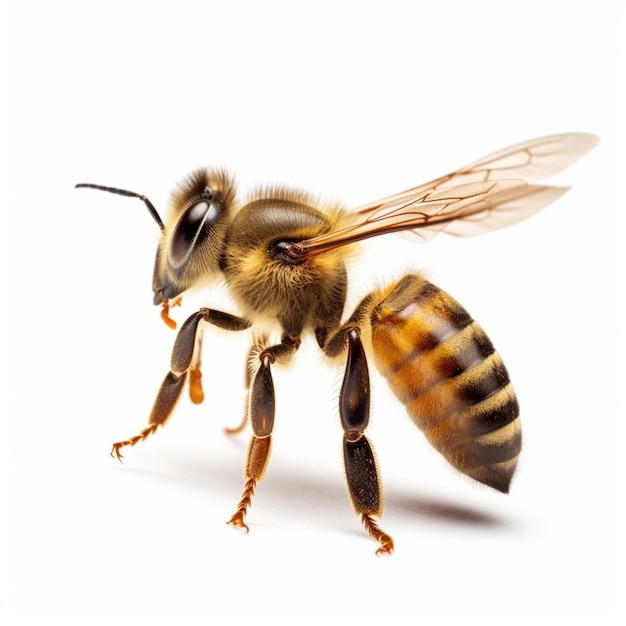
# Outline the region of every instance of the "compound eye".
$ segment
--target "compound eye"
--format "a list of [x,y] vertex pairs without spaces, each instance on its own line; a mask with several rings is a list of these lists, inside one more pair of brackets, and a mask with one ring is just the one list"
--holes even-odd
[[183,263],[187,258],[190,252],[200,236],[201,231],[212,227],[219,215],[219,205],[211,199],[202,200],[195,203],[188,208],[179,220],[172,235],[170,246],[170,258],[178,263]]

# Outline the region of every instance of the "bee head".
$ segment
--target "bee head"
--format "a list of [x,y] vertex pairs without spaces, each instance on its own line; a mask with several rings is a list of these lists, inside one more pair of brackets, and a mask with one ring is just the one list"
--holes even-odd
[[165,299],[174,298],[188,289],[211,282],[220,271],[220,259],[234,208],[235,193],[233,180],[225,172],[202,169],[192,172],[172,193],[172,210],[162,230],[162,236],[157,251],[153,279],[154,304],[159,304]]

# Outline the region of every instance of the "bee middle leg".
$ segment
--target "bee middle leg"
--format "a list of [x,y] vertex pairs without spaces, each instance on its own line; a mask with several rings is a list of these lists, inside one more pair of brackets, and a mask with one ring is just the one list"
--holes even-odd
[[300,344],[300,339],[284,335],[280,343],[263,349],[259,354],[260,365],[256,373],[249,395],[248,413],[253,432],[248,447],[244,471],[245,486],[236,510],[228,522],[228,524],[244,529],[247,533],[249,529],[244,520],[257,484],[263,477],[269,462],[275,411],[275,397],[273,381],[271,371],[271,365],[277,361],[284,362],[288,361],[298,348]]
[[246,400],[243,418],[239,424],[233,427],[225,427],[224,430],[227,435],[236,435],[242,432],[248,424],[249,418],[249,413],[248,409],[250,389],[252,378],[257,362],[257,357],[263,349],[263,346],[267,345],[267,335],[266,334],[256,335],[248,353],[245,370],[244,381],[246,392]]
[[179,331],[173,347],[169,371],[163,381],[153,405],[149,420],[149,425],[138,434],[128,439],[114,443],[110,454],[121,461],[123,457],[120,451],[124,446],[132,446],[147,438],[167,422],[174,410],[179,399],[186,380],[189,378],[191,399],[195,402],[202,402],[203,392],[200,380],[200,352],[203,323],[209,323],[224,329],[236,331],[245,330],[251,326],[247,320],[226,313],[206,308],[202,308],[187,319]]

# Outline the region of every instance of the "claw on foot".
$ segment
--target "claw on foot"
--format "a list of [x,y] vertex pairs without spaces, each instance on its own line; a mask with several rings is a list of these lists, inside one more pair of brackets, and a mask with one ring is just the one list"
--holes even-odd
[[394,543],[392,538],[380,528],[370,515],[362,512],[361,519],[363,524],[370,536],[379,542],[380,546],[376,552],[376,556],[390,555],[393,553],[394,547]]
[[376,550],[376,555],[379,556],[392,555],[394,548],[394,544],[390,537],[390,540],[382,544],[380,548]]
[[245,523],[243,519],[244,513],[239,512],[235,513],[227,523],[227,524],[238,528],[242,530],[244,534],[248,534],[249,528]]
[[120,449],[126,444],[123,442],[118,442],[113,444],[110,454],[111,458],[117,458],[122,464],[124,456],[120,453]]
[[249,527],[245,524],[244,519],[248,508],[251,504],[251,500],[256,486],[256,479],[248,478],[246,482],[242,496],[236,511],[228,522],[228,524],[242,529],[247,534],[249,531]]
[[126,446],[134,446],[140,441],[144,440],[156,431],[160,424],[153,424],[143,429],[138,435],[126,440],[114,443],[110,453],[111,457],[116,458],[121,462],[123,462],[123,456],[120,451],[120,449]]

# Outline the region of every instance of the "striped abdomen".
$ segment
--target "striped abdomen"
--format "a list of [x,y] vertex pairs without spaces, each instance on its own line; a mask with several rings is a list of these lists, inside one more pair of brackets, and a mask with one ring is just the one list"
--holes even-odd
[[521,447],[521,431],[518,403],[505,366],[488,337],[462,306],[448,294],[419,276],[409,275],[383,294],[380,302],[371,313],[372,339],[376,364],[397,397],[405,406],[410,416],[435,448],[459,471],[500,491],[507,492],[516,466]]

